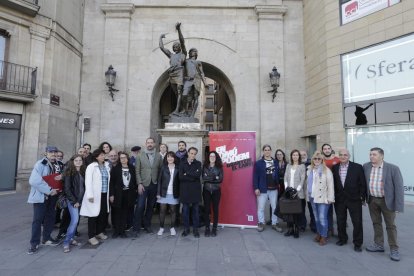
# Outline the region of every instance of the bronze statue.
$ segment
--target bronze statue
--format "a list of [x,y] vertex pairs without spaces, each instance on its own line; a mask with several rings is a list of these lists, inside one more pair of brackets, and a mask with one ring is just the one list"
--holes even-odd
[[170,58],[169,81],[173,90],[177,97],[177,105],[174,112],[170,115],[177,117],[187,117],[194,118],[195,113],[198,106],[198,100],[201,90],[201,81],[206,86],[205,78],[201,62],[197,60],[198,54],[197,49],[193,48],[189,50],[189,58],[186,59],[187,52],[185,47],[184,38],[181,31],[181,23],[176,23],[176,30],[178,31],[179,41],[173,44],[174,55],[169,50],[164,48],[162,39],[165,38],[165,34],[160,35],[159,48]]
[[201,85],[202,81],[205,86],[206,86],[204,74],[201,61],[197,61],[198,53],[197,48],[193,48],[189,50],[189,58],[185,62],[185,70],[184,83],[182,103],[181,103],[184,107],[185,112],[188,114],[189,108],[191,104],[192,110],[190,117],[194,117],[196,110],[198,106],[198,100],[201,90]]
[[161,34],[159,41],[159,46],[161,50],[170,60],[170,67],[168,71],[169,73],[169,81],[172,88],[174,92],[177,97],[177,106],[174,113],[179,113],[179,103],[181,100],[183,88],[184,70],[184,65],[186,58],[187,52],[185,46],[183,37],[180,29],[181,23],[176,23],[176,30],[178,31],[179,41],[181,42],[175,42],[173,45],[173,49],[174,53],[172,53],[167,49],[164,46],[163,42],[163,38],[165,38],[165,34]]

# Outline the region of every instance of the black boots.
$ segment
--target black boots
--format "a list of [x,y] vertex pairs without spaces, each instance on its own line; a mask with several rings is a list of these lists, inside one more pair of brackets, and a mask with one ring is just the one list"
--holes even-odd
[[289,227],[288,230],[288,231],[283,235],[287,237],[293,235],[294,231],[293,232],[293,227]]
[[205,230],[204,236],[206,237],[210,237],[210,228],[211,227],[207,226],[206,225]]
[[299,230],[296,224],[295,226],[294,224],[293,229],[293,234],[294,238],[299,238]]
[[217,233],[217,229],[218,228],[214,227],[212,229],[211,235],[212,237],[216,237]]

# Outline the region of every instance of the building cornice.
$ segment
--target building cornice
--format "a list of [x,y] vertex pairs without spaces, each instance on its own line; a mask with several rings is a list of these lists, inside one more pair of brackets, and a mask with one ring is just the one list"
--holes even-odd
[[105,14],[106,17],[113,18],[131,18],[131,15],[135,12],[135,8],[134,4],[124,3],[114,3],[112,4],[103,4],[101,5],[101,9]]
[[283,20],[283,17],[286,13],[288,9],[286,6],[280,5],[256,5],[254,8],[259,20]]

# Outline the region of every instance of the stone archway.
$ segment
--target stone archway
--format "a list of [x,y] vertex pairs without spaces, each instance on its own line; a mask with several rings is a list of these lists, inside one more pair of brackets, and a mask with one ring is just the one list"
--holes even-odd
[[[161,113],[161,107],[164,106],[168,110],[175,107],[174,101],[176,101],[175,97],[169,87],[168,77],[168,73],[166,70],[158,79],[155,84],[153,89],[151,105],[151,135],[155,137],[157,134],[156,129],[162,128],[165,117],[168,112],[164,112],[164,117]],[[229,127],[224,130],[235,130],[236,122],[236,95],[232,84],[226,75],[217,67],[207,62],[203,62],[203,69],[206,77],[212,79],[219,84],[220,88],[224,92],[229,103],[229,111],[224,114],[227,118],[226,121]],[[162,102],[167,100],[174,102],[170,104]]]

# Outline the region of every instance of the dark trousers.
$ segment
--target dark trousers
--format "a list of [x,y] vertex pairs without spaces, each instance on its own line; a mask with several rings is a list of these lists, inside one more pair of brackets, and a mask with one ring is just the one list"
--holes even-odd
[[333,214],[334,204],[330,204],[328,211],[328,231],[333,231]]
[[50,196],[42,203],[33,203],[33,220],[32,225],[31,238],[30,243],[32,247],[34,247],[40,244],[40,238],[42,233],[41,228],[43,223],[43,233],[42,237],[43,241],[50,240],[53,229],[55,222],[56,211],[55,209],[57,198],[57,196]]
[[193,205],[191,206],[192,212],[192,217],[193,229],[194,231],[198,231],[199,225],[199,203],[183,203],[183,210],[182,208],[183,215],[183,219],[185,230],[189,230],[190,228],[190,223],[189,219],[190,215],[190,205]]
[[70,214],[68,208],[64,208],[62,213],[61,222],[59,228],[59,234],[64,234],[66,233],[70,223],[71,219]]
[[113,207],[112,210],[112,215],[113,213],[112,220],[113,218],[112,224],[114,228],[114,233],[118,234],[122,234],[125,233],[125,227],[127,223],[127,218],[129,209],[128,206],[128,196],[129,192],[130,191],[126,190],[122,192],[122,202],[120,207]]
[[[142,195],[138,195],[137,202],[134,215],[133,230],[139,232],[141,228],[142,217],[143,219],[144,228],[150,228],[151,224],[153,209],[156,202],[157,184],[152,183],[147,187],[145,187],[145,190]],[[145,214],[144,212],[145,209]]]
[[298,222],[298,227],[304,229],[306,229],[307,220],[306,217],[306,199],[301,199],[302,207],[302,213],[300,215]]
[[341,199],[337,199],[335,203],[335,210],[337,218],[338,237],[340,241],[347,242],[348,238],[347,231],[346,233],[347,212],[348,210],[353,226],[353,243],[357,246],[361,246],[363,242],[363,235],[362,212],[362,201],[350,201]]
[[316,225],[315,218],[311,202],[309,201],[308,200],[307,205],[310,216],[310,221],[309,225],[311,230],[315,232],[316,232]]
[[384,219],[387,233],[388,241],[391,250],[398,250],[399,247],[397,241],[397,231],[395,223],[396,212],[389,210],[385,203],[385,199],[381,198],[371,197],[368,205],[371,218],[373,223],[374,233],[374,242],[379,245],[384,246],[384,236],[382,222],[382,216]]
[[108,208],[107,203],[107,193],[102,193],[101,196],[100,211],[97,217],[88,217],[88,235],[89,239],[90,239],[96,236],[97,234],[104,233],[107,223]]
[[217,228],[218,223],[219,211],[219,206],[221,195],[221,190],[219,189],[212,192],[211,192],[206,189],[203,190],[204,210],[204,219],[206,227],[210,227],[210,216],[211,204],[213,208],[213,228]]

